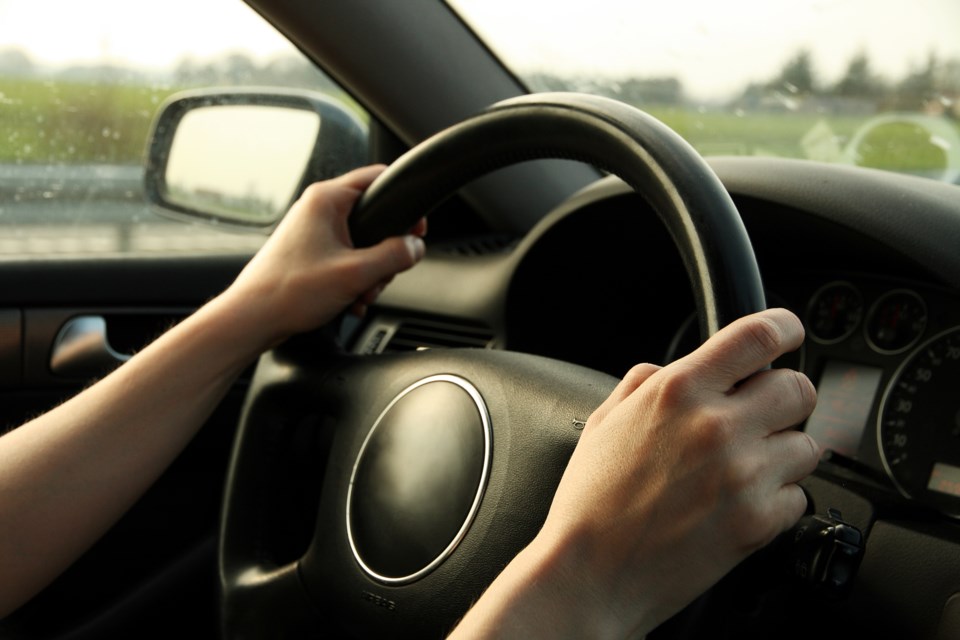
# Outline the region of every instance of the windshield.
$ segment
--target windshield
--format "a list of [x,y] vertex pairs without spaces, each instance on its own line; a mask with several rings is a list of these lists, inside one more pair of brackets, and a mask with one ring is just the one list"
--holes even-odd
[[655,3],[638,0],[592,0],[588,3],[559,3],[554,0],[449,0],[451,4],[532,91],[579,91],[609,96],[642,108],[675,129],[704,155],[759,155],[798,158],[871,167],[921,175],[949,182],[960,182],[960,3],[955,0],[920,0],[884,2],[873,0],[676,0]]

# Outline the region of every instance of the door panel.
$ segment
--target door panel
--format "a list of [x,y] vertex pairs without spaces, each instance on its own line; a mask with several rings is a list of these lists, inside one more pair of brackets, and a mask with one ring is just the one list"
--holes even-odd
[[[122,638],[216,637],[216,540],[221,494],[233,432],[236,426],[246,383],[241,380],[183,454],[115,527],[70,569],[32,601],[0,623],[0,638]],[[0,393],[0,423],[10,429],[62,401],[93,381],[89,378],[56,374],[49,368],[53,345],[65,322],[80,315],[104,317],[110,341],[118,351],[134,351],[228,285],[248,256],[186,259],[38,261],[0,262]]]

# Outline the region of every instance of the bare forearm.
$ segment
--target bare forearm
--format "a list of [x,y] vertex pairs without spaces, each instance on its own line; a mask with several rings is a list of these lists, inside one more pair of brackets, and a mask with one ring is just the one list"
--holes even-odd
[[106,378],[54,410],[0,438],[0,586],[0,615],[5,615],[57,575],[108,529],[164,470],[207,419],[241,371],[254,359],[262,346],[252,334],[253,316],[243,317],[243,306],[219,298],[166,334]]
[[[423,241],[414,236],[390,238],[374,246],[356,251],[351,244],[346,219],[357,197],[384,168],[368,167],[308,188],[262,248],[228,290],[96,385],[54,410],[0,438],[0,618],[55,577],[113,524],[161,473],[200,428],[242,370],[262,352],[294,334],[309,331],[330,321],[346,307],[362,308],[395,273],[411,267],[424,255]],[[426,229],[421,223],[412,231],[421,235]]]

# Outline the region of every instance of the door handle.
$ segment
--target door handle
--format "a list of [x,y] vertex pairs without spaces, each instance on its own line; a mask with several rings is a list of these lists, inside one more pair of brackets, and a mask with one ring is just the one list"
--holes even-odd
[[119,353],[110,346],[107,334],[107,324],[104,317],[95,315],[75,316],[65,323],[56,336],[51,353],[50,368],[52,373],[59,376],[78,378],[87,378],[101,375],[129,359],[131,355]]

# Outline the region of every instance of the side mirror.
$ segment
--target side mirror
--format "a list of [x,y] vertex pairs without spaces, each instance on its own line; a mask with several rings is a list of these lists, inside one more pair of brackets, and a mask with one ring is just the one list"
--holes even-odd
[[307,185],[315,181],[330,178],[368,162],[368,134],[365,125],[345,107],[325,96],[303,92],[272,90],[205,90],[174,95],[162,108],[155,120],[148,147],[145,175],[147,200],[164,214],[244,227],[269,228],[276,224]]

